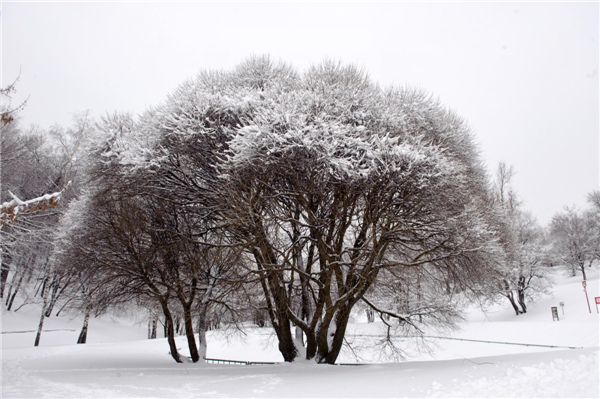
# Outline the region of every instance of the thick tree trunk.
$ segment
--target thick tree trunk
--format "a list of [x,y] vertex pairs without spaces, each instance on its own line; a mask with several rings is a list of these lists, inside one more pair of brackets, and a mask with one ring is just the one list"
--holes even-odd
[[182,363],[181,359],[176,346],[175,337],[175,332],[173,320],[172,315],[167,305],[166,301],[161,301],[161,305],[165,318],[165,333],[170,349],[170,353],[174,360],[178,363]]
[[515,301],[513,292],[511,291],[507,294],[504,295],[509,299],[509,300],[517,316],[521,314],[522,313],[521,310]]
[[314,358],[318,363],[335,364],[343,345],[346,330],[352,306],[348,304],[336,310],[333,315],[324,318],[323,322],[315,335],[316,349],[316,356],[312,354],[312,348],[310,356],[307,343],[307,358]]
[[[275,306],[269,313],[271,318],[271,322],[278,338],[279,343],[278,348],[283,357],[286,362],[293,362],[298,355],[298,352],[294,340],[292,332],[291,323],[284,306]],[[273,301],[286,301],[285,289],[275,289],[277,294]]]
[[278,332],[279,342],[278,348],[282,354],[286,362],[293,362],[297,356],[298,352],[292,335],[291,328],[288,320],[280,327]]
[[85,344],[87,339],[87,335],[89,320],[91,311],[91,307],[89,304],[86,308],[83,326],[78,339],[77,344]]
[[306,340],[306,360],[315,358],[317,351],[317,342],[316,335],[313,331],[308,332],[310,333],[305,334]]
[[277,259],[273,252],[270,248],[267,240],[263,240],[264,247],[259,251],[255,249],[254,254],[257,264],[263,273],[260,281],[267,303],[267,308],[272,325],[276,333],[278,340],[278,348],[283,357],[286,362],[293,362],[298,355],[292,332],[290,319],[288,315],[288,298],[284,283],[279,271],[272,269],[272,265],[277,264]]
[[200,358],[197,347],[193,327],[193,323],[191,315],[191,305],[189,305],[184,308],[184,320],[185,332],[191,357],[193,362],[196,363]]
[[335,330],[333,333],[332,341],[330,345],[329,351],[324,359],[326,364],[334,364],[338,357],[343,345],[346,330],[349,319],[351,306],[349,307],[345,307],[338,311],[336,319],[331,322],[335,324]]

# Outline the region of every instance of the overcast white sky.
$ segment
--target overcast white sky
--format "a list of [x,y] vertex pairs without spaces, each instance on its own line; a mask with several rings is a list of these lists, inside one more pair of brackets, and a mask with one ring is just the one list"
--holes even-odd
[[338,2],[322,3],[245,2],[227,3],[31,3],[3,1],[2,6],[2,87],[21,74],[13,104],[30,97],[20,120],[25,127],[33,123],[45,129],[54,124],[70,125],[72,113],[90,109],[95,116],[118,110],[140,113],[148,106],[161,102],[176,86],[202,69],[229,68],[250,55],[268,53],[301,69],[326,57],[361,66],[380,84],[412,85],[433,93],[441,102],[469,121],[480,143],[482,155],[491,172],[501,160],[516,167],[514,186],[525,203],[543,225],[567,204],[585,207],[585,194],[599,187],[599,97],[598,62],[599,4],[595,3],[363,3]]

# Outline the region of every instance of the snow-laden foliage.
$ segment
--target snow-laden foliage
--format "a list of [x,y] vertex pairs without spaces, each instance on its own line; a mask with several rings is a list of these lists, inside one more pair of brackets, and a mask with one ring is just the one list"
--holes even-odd
[[398,179],[405,179],[412,174],[416,175],[418,170],[428,170],[426,174],[418,174],[419,185],[426,186],[429,179],[448,177],[455,173],[455,166],[444,155],[439,148],[421,143],[405,143],[398,137],[382,137],[365,134],[366,128],[362,126],[345,126],[324,122],[317,125],[299,126],[298,130],[288,130],[282,135],[270,129],[263,132],[259,126],[252,125],[241,128],[230,142],[231,155],[228,159],[228,166],[233,169],[238,165],[251,165],[259,170],[268,170],[289,160],[310,165],[311,172],[340,181],[352,181],[359,185],[384,175],[393,176]]
[[[163,104],[145,116],[144,127],[132,134],[158,138],[152,147],[137,154],[155,154],[151,169],[162,177],[160,185],[181,201],[193,204],[226,240],[245,249],[254,262],[253,270],[263,291],[270,320],[276,331],[283,357],[291,362],[300,352],[320,362],[334,362],[340,350],[350,311],[376,281],[381,269],[435,267],[453,289],[474,288],[484,276],[495,247],[495,229],[487,222],[487,182],[466,124],[427,95],[412,89],[380,89],[360,69],[327,61],[300,74],[285,64],[272,62],[268,57],[254,57],[230,71],[207,71],[181,85]],[[300,329],[306,340],[306,350],[298,350],[298,339],[292,337],[291,322]],[[148,156],[119,155],[121,159],[140,160]]]
[[86,218],[89,212],[90,193],[84,190],[78,199],[71,201],[61,218],[56,229],[54,242],[55,252],[58,253],[69,251],[69,248],[72,243],[72,236],[81,232],[83,226],[87,223]]
[[157,166],[160,159],[156,144],[157,137],[155,129],[147,124],[153,111],[149,110],[138,122],[130,113],[115,113],[102,117],[96,126],[87,144],[88,153],[101,157],[102,162],[109,164],[114,163],[122,166],[130,171],[140,169],[150,169]]

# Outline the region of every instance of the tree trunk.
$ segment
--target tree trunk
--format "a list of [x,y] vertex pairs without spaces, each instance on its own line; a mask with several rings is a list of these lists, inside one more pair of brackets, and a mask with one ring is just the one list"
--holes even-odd
[[24,273],[22,271],[20,274],[18,269],[13,275],[11,279],[11,282],[9,287],[5,304],[8,306],[9,303],[13,293],[13,288],[15,288],[16,287],[15,282],[18,277],[22,277]]
[[521,313],[524,314],[527,312],[526,299],[525,294],[525,290],[523,289],[519,289],[518,291],[517,289],[518,301],[519,306],[520,304],[521,309]]
[[286,362],[293,362],[298,354],[297,349],[295,345],[293,337],[290,322],[286,317],[282,322],[279,323],[276,329],[276,333],[278,337],[279,341],[278,349],[279,349]]
[[297,345],[295,346],[299,346],[299,345],[303,347],[303,337],[304,335],[302,329],[298,326],[296,326],[295,329],[295,338]]
[[168,334],[167,331],[167,320],[165,316],[165,322],[163,324],[163,332],[164,338],[167,338]]
[[330,364],[334,364],[343,346],[345,334],[349,319],[352,306],[348,306],[343,308],[339,311],[337,319],[335,321],[336,327],[334,335],[330,350],[326,358],[326,363]]
[[193,327],[193,323],[191,315],[191,304],[184,307],[184,322],[185,332],[188,343],[191,358],[194,363],[198,362],[199,358],[199,354],[195,339]]
[[291,322],[287,312],[288,300],[284,283],[278,271],[270,270],[271,266],[264,268],[263,264],[272,265],[277,264],[277,259],[273,252],[269,247],[268,243],[265,239],[264,246],[260,251],[255,250],[254,255],[259,267],[264,273],[261,277],[260,281],[267,303],[267,308],[272,325],[276,333],[279,343],[278,348],[283,357],[286,362],[293,362],[298,355],[291,329]]
[[87,336],[88,326],[91,310],[91,306],[88,304],[86,307],[85,315],[84,320],[83,326],[77,342],[77,344],[85,344],[87,339]]
[[[298,355],[297,349],[292,335],[291,322],[287,314],[285,307],[281,306],[272,307],[271,302],[271,298],[267,298],[270,320],[278,339],[278,348],[283,357],[285,362],[293,362]],[[277,294],[273,299],[275,301],[286,301],[285,289],[274,289]]]
[[374,321],[374,313],[373,309],[369,308],[366,309],[367,319],[368,323],[373,323]]
[[584,262],[581,262],[580,267],[581,272],[582,272],[583,279],[584,281],[588,280],[586,278],[585,266]]
[[208,303],[201,303],[198,319],[198,335],[199,357],[204,360],[206,358],[207,350],[207,342],[206,337],[207,323]]
[[[71,285],[71,281],[67,280],[61,287],[58,283],[53,285],[52,294],[50,304],[46,316],[50,318],[52,311],[58,300],[62,295],[67,288]],[[58,311],[57,313],[56,317],[57,315],[58,317]]]
[[507,294],[504,295],[509,299],[509,300],[517,316],[521,314],[522,313],[521,310],[515,301],[513,292],[511,291]]
[[522,275],[518,279],[517,298],[518,304],[520,305],[521,309],[520,309],[522,314],[525,314],[527,311],[526,300],[525,291],[527,287],[528,283],[526,277]]
[[207,341],[206,336],[208,311],[210,307],[210,301],[212,296],[212,292],[214,288],[216,282],[214,279],[205,292],[199,307],[198,322],[198,335],[199,357],[203,362],[206,358],[207,352]]
[[24,273],[21,273],[21,275],[18,281],[14,291],[11,296],[9,292],[9,300],[7,306],[7,310],[10,311],[12,307],[14,300],[19,290],[24,277]]
[[148,332],[148,339],[156,339],[157,329],[157,316],[153,310],[149,310]]
[[180,334],[181,328],[181,319],[178,317],[177,316],[174,320],[175,324],[175,333],[178,335],[182,335]]
[[54,283],[56,284],[52,284],[52,286],[50,290],[51,291],[51,295],[48,307],[45,315],[46,317],[50,317],[54,306],[56,303],[59,295],[57,294],[59,288],[58,283]]
[[174,360],[178,363],[182,363],[181,359],[176,346],[174,324],[172,316],[167,304],[166,301],[161,301],[161,305],[165,318],[165,333],[170,349],[170,353]]
[[156,316],[153,319],[152,324],[152,328],[151,335],[150,339],[156,339],[157,337],[157,326],[158,320]]
[[278,348],[286,362],[293,362],[298,355],[292,334],[291,326],[291,322],[286,311],[286,307],[281,305],[273,306],[271,300],[278,302],[282,301],[285,302],[287,301],[285,289],[275,286],[271,283],[272,290],[266,290],[267,283],[264,278],[260,280],[263,287],[265,294],[269,293],[274,294],[273,298],[267,297],[267,308],[268,306],[270,320],[278,338]]
[[43,302],[39,324],[34,345],[35,347],[39,346],[43,325],[45,314],[46,307],[48,302],[48,298],[47,291],[46,291],[44,296],[43,297]]
[[0,280],[1,284],[0,289],[0,298],[3,298],[5,288],[7,279],[10,272],[11,264],[12,259],[8,251],[2,248],[2,252],[0,255],[1,270],[0,275]]
[[68,299],[62,306],[56,314],[56,317],[60,317],[59,316],[63,309],[65,309],[66,306],[72,301],[73,297],[72,297]]
[[306,340],[306,346],[305,348],[306,356],[306,360],[315,358],[317,351],[317,342],[316,335],[313,330],[309,333],[305,334]]
[[316,359],[317,363],[335,364],[335,363],[343,345],[345,333],[349,319],[351,309],[353,305],[347,304],[338,309],[329,320],[325,319],[322,324],[319,331],[316,332],[317,335],[316,340],[317,348]]
[[149,311],[148,328],[148,339],[151,339],[151,328],[153,317],[152,311]]

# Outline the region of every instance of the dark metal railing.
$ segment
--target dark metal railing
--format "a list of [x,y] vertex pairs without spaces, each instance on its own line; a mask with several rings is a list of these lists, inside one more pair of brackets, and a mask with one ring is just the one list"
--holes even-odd
[[[271,365],[280,364],[283,362],[256,362],[252,361],[232,360],[225,359],[203,358],[207,363],[218,364],[223,364],[246,365]],[[353,363],[337,363],[334,365],[345,366],[361,366],[365,364]]]

